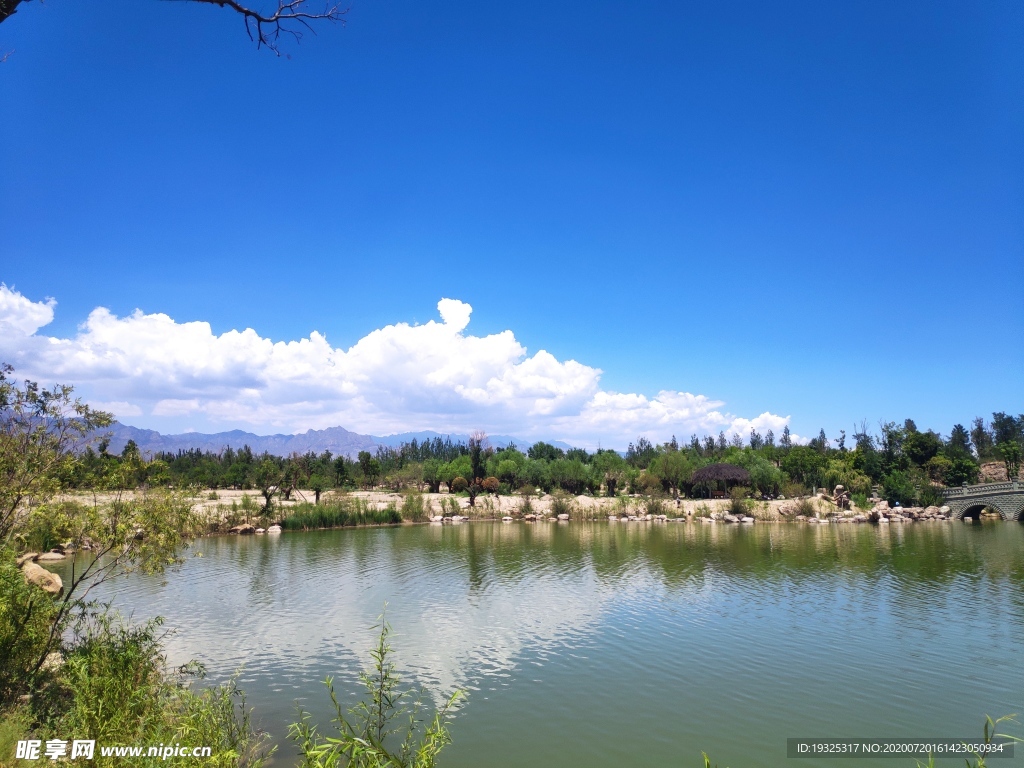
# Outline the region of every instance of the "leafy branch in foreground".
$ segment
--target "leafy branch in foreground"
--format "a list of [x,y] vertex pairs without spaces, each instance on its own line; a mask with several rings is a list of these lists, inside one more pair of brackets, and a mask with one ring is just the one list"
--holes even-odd
[[45,501],[61,488],[60,478],[74,462],[73,449],[84,441],[89,434],[112,423],[112,415],[91,408],[79,399],[72,399],[72,386],[58,385],[50,389],[42,388],[35,382],[25,381],[21,386],[11,379],[13,368],[4,362],[0,366],[0,544],[9,544],[12,534],[22,522],[30,503]]
[[421,729],[423,704],[421,692],[401,688],[391,657],[393,652],[388,639],[391,629],[382,616],[380,633],[377,644],[371,654],[373,665],[372,672],[360,674],[367,698],[346,713],[337,699],[332,677],[324,680],[337,716],[332,720],[336,735],[322,735],[308,713],[299,708],[299,720],[290,727],[289,738],[298,743],[304,768],[435,768],[438,754],[452,741],[447,725],[454,707],[462,694],[458,690],[436,711],[425,729]]

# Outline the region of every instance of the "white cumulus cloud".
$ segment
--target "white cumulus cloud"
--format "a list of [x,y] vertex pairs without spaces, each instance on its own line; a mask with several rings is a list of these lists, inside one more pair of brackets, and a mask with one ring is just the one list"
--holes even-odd
[[400,322],[372,331],[348,349],[336,348],[317,330],[296,341],[272,341],[251,329],[215,334],[208,322],[178,322],[165,314],[136,311],[122,318],[101,307],[94,309],[72,338],[51,337],[39,332],[54,319],[55,300],[34,301],[0,283],[0,358],[15,365],[20,376],[76,385],[80,394],[143,427],[149,418],[186,419],[212,427],[295,432],[340,425],[355,431],[377,434],[428,429],[464,432],[480,429],[530,438],[557,439],[590,447],[598,444],[621,446],[641,434],[659,442],[672,434],[719,432],[749,434],[751,428],[780,432],[789,419],[767,412],[749,419],[726,412],[722,400],[666,389],[653,396],[606,391],[600,387],[601,370],[573,360],[559,360],[543,349],[530,355],[509,330],[481,337],[466,333],[473,307],[457,299],[443,298],[438,302],[439,319],[418,326]]

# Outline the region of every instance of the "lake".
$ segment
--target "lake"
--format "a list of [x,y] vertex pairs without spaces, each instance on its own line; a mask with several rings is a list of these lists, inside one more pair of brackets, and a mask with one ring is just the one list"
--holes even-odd
[[[347,703],[357,701],[359,673],[376,638],[375,621],[386,605],[399,673],[439,699],[458,687],[469,694],[451,726],[454,742],[443,754],[444,767],[700,765],[702,749],[722,766],[914,766],[913,759],[787,760],[786,737],[979,737],[984,714],[1024,713],[1024,525],[941,523],[870,525],[579,523],[471,523],[200,539],[181,568],[160,577],[131,576],[104,587],[104,595],[138,620],[161,614],[175,633],[166,640],[172,663],[198,658],[218,682],[238,668],[258,723],[282,745],[274,764],[289,765],[293,750],[284,737],[298,702],[327,723],[331,707],[321,681],[330,674]],[[996,766],[1024,765],[1024,748],[1015,759],[993,761]]]

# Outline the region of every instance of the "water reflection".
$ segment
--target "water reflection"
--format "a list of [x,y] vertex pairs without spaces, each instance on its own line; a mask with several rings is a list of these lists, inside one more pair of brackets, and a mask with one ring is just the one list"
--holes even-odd
[[[326,714],[318,681],[335,674],[344,697],[352,697],[384,602],[394,629],[399,671],[441,697],[456,687],[471,690],[450,765],[520,765],[540,760],[570,739],[575,757],[545,764],[616,765],[642,754],[677,763],[680,746],[718,749],[723,763],[771,765],[755,747],[800,724],[827,735],[841,721],[846,731],[881,736],[894,717],[933,736],[951,732],[964,716],[1024,709],[1024,526],[926,524],[878,526],[611,524],[471,524],[205,539],[195,547],[202,554],[162,580],[136,576],[116,584],[115,602],[139,616],[162,614],[178,632],[168,640],[172,661],[200,658],[218,679],[245,664],[243,682],[270,732],[282,737],[296,699]],[[651,725],[634,736],[613,735],[601,724],[643,716]],[[503,727],[528,728],[532,737],[494,756],[494,744],[505,738]]]

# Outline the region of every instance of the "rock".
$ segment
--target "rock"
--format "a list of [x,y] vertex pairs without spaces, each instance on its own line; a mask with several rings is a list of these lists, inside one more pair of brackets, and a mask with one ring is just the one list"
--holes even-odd
[[442,522],[443,520],[443,516],[439,515],[435,515],[430,517],[430,521],[433,522]]
[[254,525],[250,524],[241,524],[233,527],[229,529],[229,533],[243,535],[251,535],[255,533],[256,529]]
[[748,524],[751,524],[755,522],[755,518],[754,518],[750,516],[746,516],[742,518],[741,522]]
[[39,587],[49,594],[58,595],[63,592],[63,585],[60,576],[45,569],[33,562],[29,561],[24,563],[21,567],[26,582]]
[[819,523],[818,519],[814,517],[810,517],[806,519],[808,523],[815,524]]
[[20,556],[16,560],[16,565],[20,567],[27,562],[34,561],[39,554],[35,552],[27,552]]
[[275,524],[270,526],[266,530],[266,534],[279,534],[283,531],[280,525]]
[[807,517],[803,515],[798,515],[793,519],[796,521],[806,521]]
[[62,553],[50,551],[51,552],[40,553],[35,559],[36,562],[55,562],[64,560],[66,556]]
[[938,512],[942,515],[948,516],[950,514],[951,510],[952,509],[948,506],[943,506],[939,508]]
[[525,515],[524,516],[524,520],[530,522],[536,521],[538,516],[536,514],[530,513]]
[[562,513],[557,515],[557,519],[561,521],[565,521],[569,520],[569,514],[565,513]]
[[781,494],[776,497],[779,501],[784,500],[787,498],[783,495]]
[[619,518],[615,515],[608,515],[608,518],[609,522],[618,522]]
[[506,516],[502,517],[502,522],[505,523],[509,523],[513,522],[513,518],[510,516]]
[[882,523],[888,523],[890,522],[888,518],[884,516],[880,516],[877,522],[881,524]]
[[935,506],[928,506],[923,510],[923,514],[930,516],[934,516],[940,513],[940,508]]
[[64,656],[58,651],[52,651],[47,654],[41,666],[41,669],[47,671],[56,671],[64,664]]
[[255,529],[255,534],[259,535],[265,533],[265,529],[261,527]]

